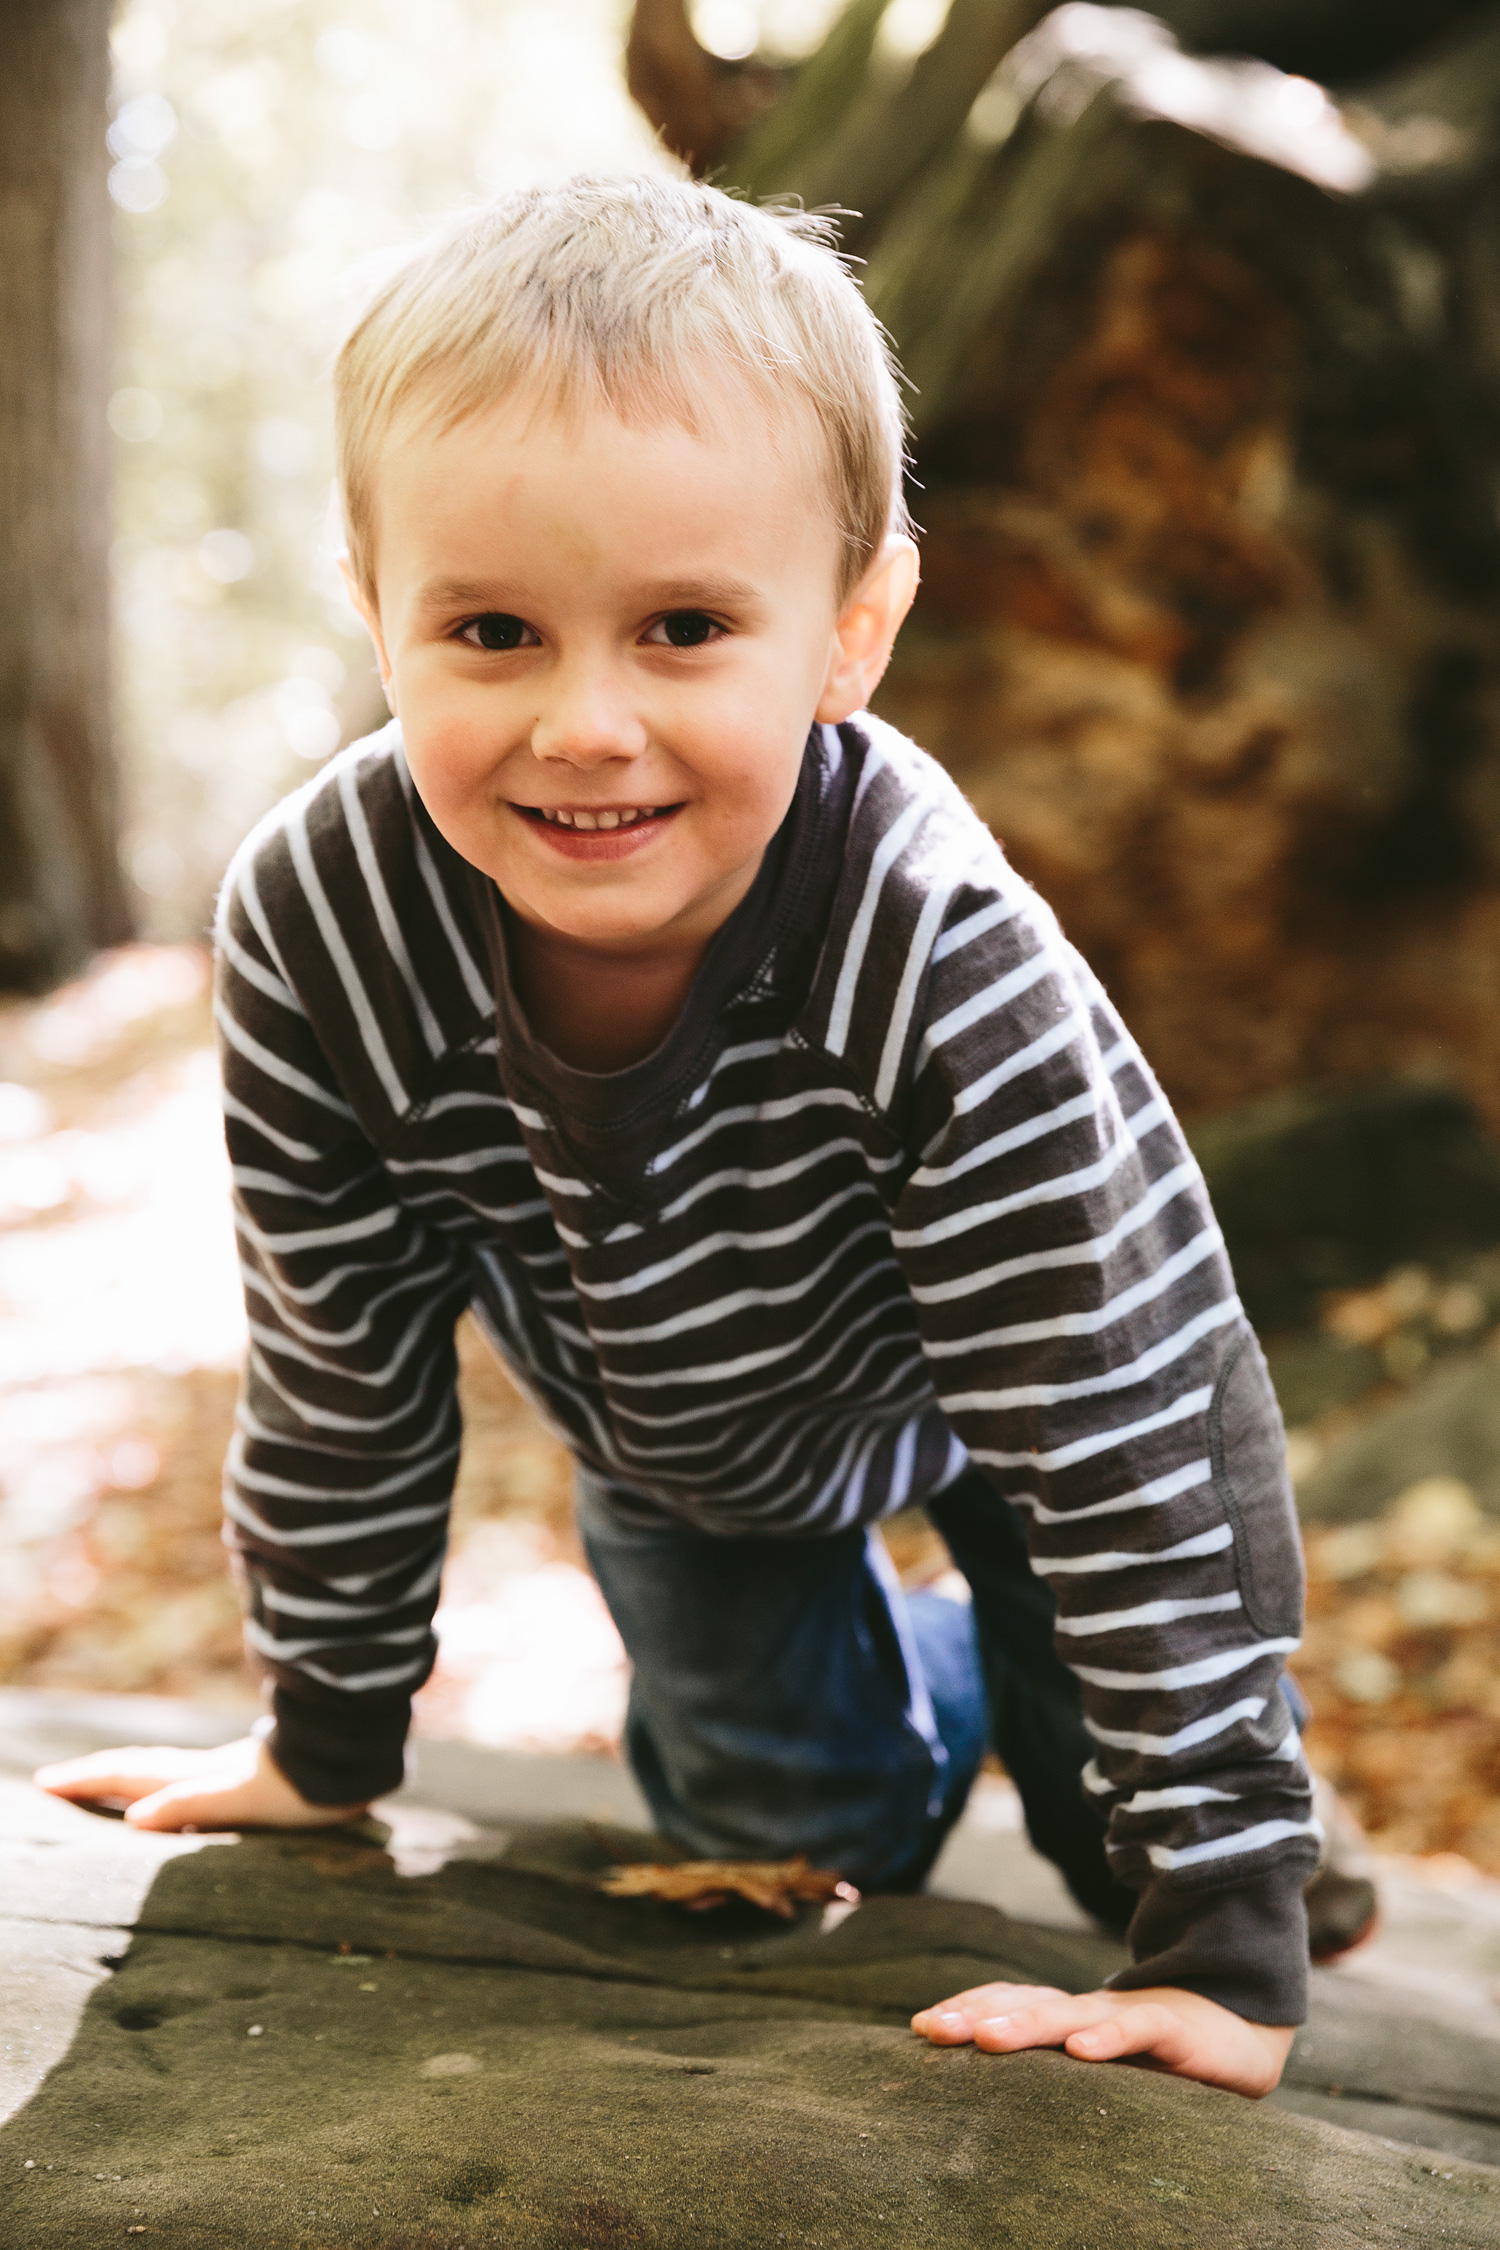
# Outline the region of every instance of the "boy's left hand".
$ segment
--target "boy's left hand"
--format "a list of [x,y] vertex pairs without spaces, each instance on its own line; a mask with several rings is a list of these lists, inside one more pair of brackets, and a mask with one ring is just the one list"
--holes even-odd
[[1201,1995],[1171,1986],[1120,1992],[1103,1989],[1075,1996],[1054,1988],[995,1983],[966,1990],[912,2017],[912,2029],[936,2045],[973,2045],[1000,2054],[1035,2047],[1059,2046],[1076,2059],[1105,2062],[1134,2057],[1149,2058],[1164,2070],[1259,2099],[1277,2085],[1296,2030],[1252,2023]]

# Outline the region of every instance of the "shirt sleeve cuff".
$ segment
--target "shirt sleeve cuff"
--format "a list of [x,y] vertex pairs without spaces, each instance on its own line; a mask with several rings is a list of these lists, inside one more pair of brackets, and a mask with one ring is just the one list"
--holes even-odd
[[329,1701],[277,1684],[271,1698],[272,1718],[264,1737],[269,1754],[280,1771],[309,1804],[345,1806],[366,1803],[399,1787],[404,1777],[404,1743],[410,1720],[410,1694],[389,1691],[333,1696]]
[[1314,1871],[1313,1855],[1296,1852],[1248,1880],[1209,1888],[1154,1882],[1143,1892],[1128,1932],[1134,1963],[1108,1978],[1109,1987],[1123,1992],[1164,1985],[1196,1992],[1254,2023],[1286,2027],[1304,2023],[1308,2006],[1308,1942],[1304,1887]]

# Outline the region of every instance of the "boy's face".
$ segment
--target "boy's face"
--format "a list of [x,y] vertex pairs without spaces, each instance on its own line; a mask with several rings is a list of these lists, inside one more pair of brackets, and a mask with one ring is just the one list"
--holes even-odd
[[861,709],[879,677],[917,581],[914,549],[894,539],[841,611],[836,596],[839,549],[810,420],[773,431],[750,395],[726,389],[698,435],[678,426],[634,427],[603,411],[558,417],[515,397],[441,435],[394,439],[381,460],[376,528],[376,605],[363,604],[419,794],[447,842],[489,875],[525,921],[606,953],[705,941],[744,895],[793,795],[809,725]]

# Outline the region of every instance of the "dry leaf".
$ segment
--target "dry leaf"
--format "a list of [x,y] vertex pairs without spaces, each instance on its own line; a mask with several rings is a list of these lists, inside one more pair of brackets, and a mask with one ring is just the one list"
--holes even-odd
[[701,1910],[726,1903],[733,1895],[785,1919],[793,1919],[794,1902],[825,1902],[837,1899],[852,1905],[859,1903],[859,1891],[833,1872],[811,1868],[804,1855],[782,1862],[691,1861],[673,1864],[639,1863],[614,1868],[599,1886],[608,1896],[657,1898]]

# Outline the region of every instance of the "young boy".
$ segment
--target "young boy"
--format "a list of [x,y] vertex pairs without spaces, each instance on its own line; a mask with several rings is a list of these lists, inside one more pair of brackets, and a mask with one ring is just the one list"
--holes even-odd
[[[914,2026],[933,2040],[1152,2057],[1174,2071],[1256,2095],[1274,2086],[1305,2001],[1304,1887],[1317,1853],[1307,1776],[1280,1673],[1300,1630],[1301,1576],[1277,1411],[1196,1172],[1171,1114],[1097,984],[943,772],[866,710],[918,581],[901,499],[902,412],[881,334],[816,224],[684,182],[579,180],[475,210],[389,282],[344,349],[336,379],[350,577],[396,718],[267,818],[230,870],[220,928],[222,1054],[252,1342],[226,1505],[275,1714],[264,1735],[216,1753],[130,1752],[50,1772],[66,1795],[123,1794],[148,1828],[342,1821],[399,1782],[411,1695],[426,1676],[459,1432],[452,1330],[466,1305],[576,1457],[587,1552],[634,1664],[627,1750],[660,1827],[698,1855],[810,1858],[873,1890],[919,1886],[992,1738],[1021,1792],[1032,1837],[1101,1920],[1128,1928],[1136,1964],[1090,1995],[990,1986],[927,2009]],[[900,1595],[875,1525],[924,1503],[973,1589],[973,1607]]]

